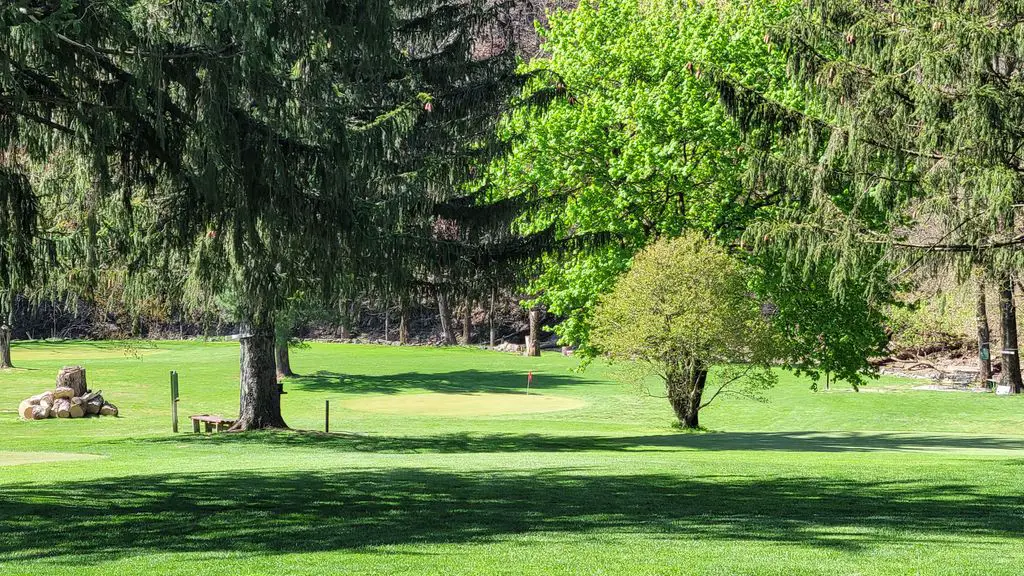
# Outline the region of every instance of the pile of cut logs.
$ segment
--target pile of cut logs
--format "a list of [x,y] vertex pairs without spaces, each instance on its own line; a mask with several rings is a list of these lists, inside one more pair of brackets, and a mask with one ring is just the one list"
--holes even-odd
[[19,413],[22,418],[28,420],[40,420],[50,418],[79,418],[92,415],[101,416],[118,416],[117,407],[105,401],[100,391],[93,392],[88,389],[86,382],[86,373],[84,368],[76,366],[62,368],[57,377],[57,386],[55,390],[41,393],[25,400],[19,405]]

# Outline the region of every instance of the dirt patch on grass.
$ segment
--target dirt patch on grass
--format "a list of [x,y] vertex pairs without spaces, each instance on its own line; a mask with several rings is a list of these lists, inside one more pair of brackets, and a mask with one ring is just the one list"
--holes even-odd
[[572,398],[536,394],[512,393],[427,393],[390,396],[374,396],[343,402],[344,406],[353,410],[389,414],[468,417],[553,412],[580,408],[586,405],[584,401]]
[[18,452],[0,451],[0,467],[41,463],[61,462],[98,459],[103,457],[98,455],[74,453],[46,452]]

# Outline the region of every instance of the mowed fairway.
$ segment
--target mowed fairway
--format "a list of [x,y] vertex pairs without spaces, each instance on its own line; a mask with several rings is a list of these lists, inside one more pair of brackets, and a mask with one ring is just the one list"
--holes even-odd
[[[536,359],[479,350],[313,344],[292,354],[293,369],[307,376],[286,382],[285,418],[295,428],[322,430],[325,399],[331,401],[331,432],[193,436],[185,416],[195,413],[232,414],[237,408],[237,343],[136,343],[20,344],[13,351],[20,369],[0,374],[0,574],[940,574],[1021,574],[1024,561],[1024,399],[978,394],[911,391],[908,383],[885,379],[870,386],[885,393],[810,392],[809,382],[785,375],[766,405],[729,397],[701,414],[708,434],[678,434],[666,401],[610,381],[608,369],[596,364],[582,374],[571,371],[578,361],[553,354]],[[121,408],[121,418],[20,422],[15,412],[20,399],[51,387],[60,365],[85,364],[91,384]],[[181,373],[182,434],[170,433],[168,370]],[[534,374],[530,400],[522,399],[529,370]]]

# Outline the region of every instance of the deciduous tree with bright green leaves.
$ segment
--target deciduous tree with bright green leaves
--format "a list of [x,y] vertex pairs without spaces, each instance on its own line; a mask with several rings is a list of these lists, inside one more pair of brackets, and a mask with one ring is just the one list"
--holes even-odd
[[545,109],[524,110],[509,118],[504,133],[513,146],[510,158],[493,166],[493,179],[502,193],[525,195],[538,201],[538,208],[522,219],[523,230],[535,230],[554,225],[561,239],[600,234],[610,241],[583,251],[567,251],[551,257],[545,271],[530,289],[550,311],[567,319],[555,328],[566,344],[587,345],[589,320],[599,295],[609,290],[618,275],[629,268],[631,256],[655,239],[695,228],[727,239],[742,229],[744,222],[774,201],[741,183],[747,154],[736,124],[719,103],[714,80],[701,72],[707,66],[755,84],[783,99],[796,98],[786,84],[782,58],[763,41],[766,27],[786,14],[787,1],[693,3],[666,1],[609,0],[598,3],[585,0],[575,11],[554,13],[544,37],[545,57],[534,60],[528,68],[563,91],[564,96]]
[[[695,232],[689,232],[673,240],[660,240],[635,256],[631,269],[617,280],[613,290],[603,298],[595,312],[591,337],[594,348],[616,360],[638,362],[664,379],[668,399],[682,425],[687,428],[699,428],[699,411],[722,393],[734,392],[756,396],[758,390],[771,385],[776,380],[771,365],[779,353],[779,339],[772,322],[754,295],[749,292],[744,267],[720,245]],[[713,389],[709,399],[705,394],[706,385]]]

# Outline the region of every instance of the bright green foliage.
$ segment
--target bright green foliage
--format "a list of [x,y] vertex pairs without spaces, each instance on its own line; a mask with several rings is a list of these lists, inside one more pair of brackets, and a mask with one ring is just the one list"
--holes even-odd
[[525,111],[510,118],[505,128],[512,145],[511,159],[494,167],[496,184],[507,194],[522,194],[540,203],[523,221],[523,229],[536,230],[554,226],[559,240],[596,236],[606,242],[583,252],[570,251],[553,258],[531,289],[552,312],[569,317],[557,330],[566,343],[586,345],[589,318],[599,295],[608,291],[617,276],[628,268],[631,256],[658,237],[679,235],[685,229],[700,229],[727,238],[772,200],[741,185],[746,155],[736,125],[719,103],[713,79],[702,71],[710,68],[738,77],[784,99],[788,97],[781,54],[772,53],[763,38],[768,25],[785,15],[787,2],[770,1],[697,3],[668,1],[611,0],[604,2],[583,2],[575,11],[553,13],[543,46],[548,57],[533,61],[528,68],[559,87],[564,96],[545,109]]
[[663,240],[653,244],[635,257],[630,271],[621,276],[611,293],[603,299],[593,318],[592,345],[614,359],[641,362],[665,379],[670,401],[683,422],[692,417],[695,425],[698,410],[714,399],[701,401],[708,370],[713,367],[728,368],[743,362],[739,375],[725,374],[718,390],[738,379],[744,380],[749,392],[770,385],[775,378],[770,366],[777,354],[776,331],[748,290],[746,274],[739,263],[717,244],[691,232],[673,240]]

